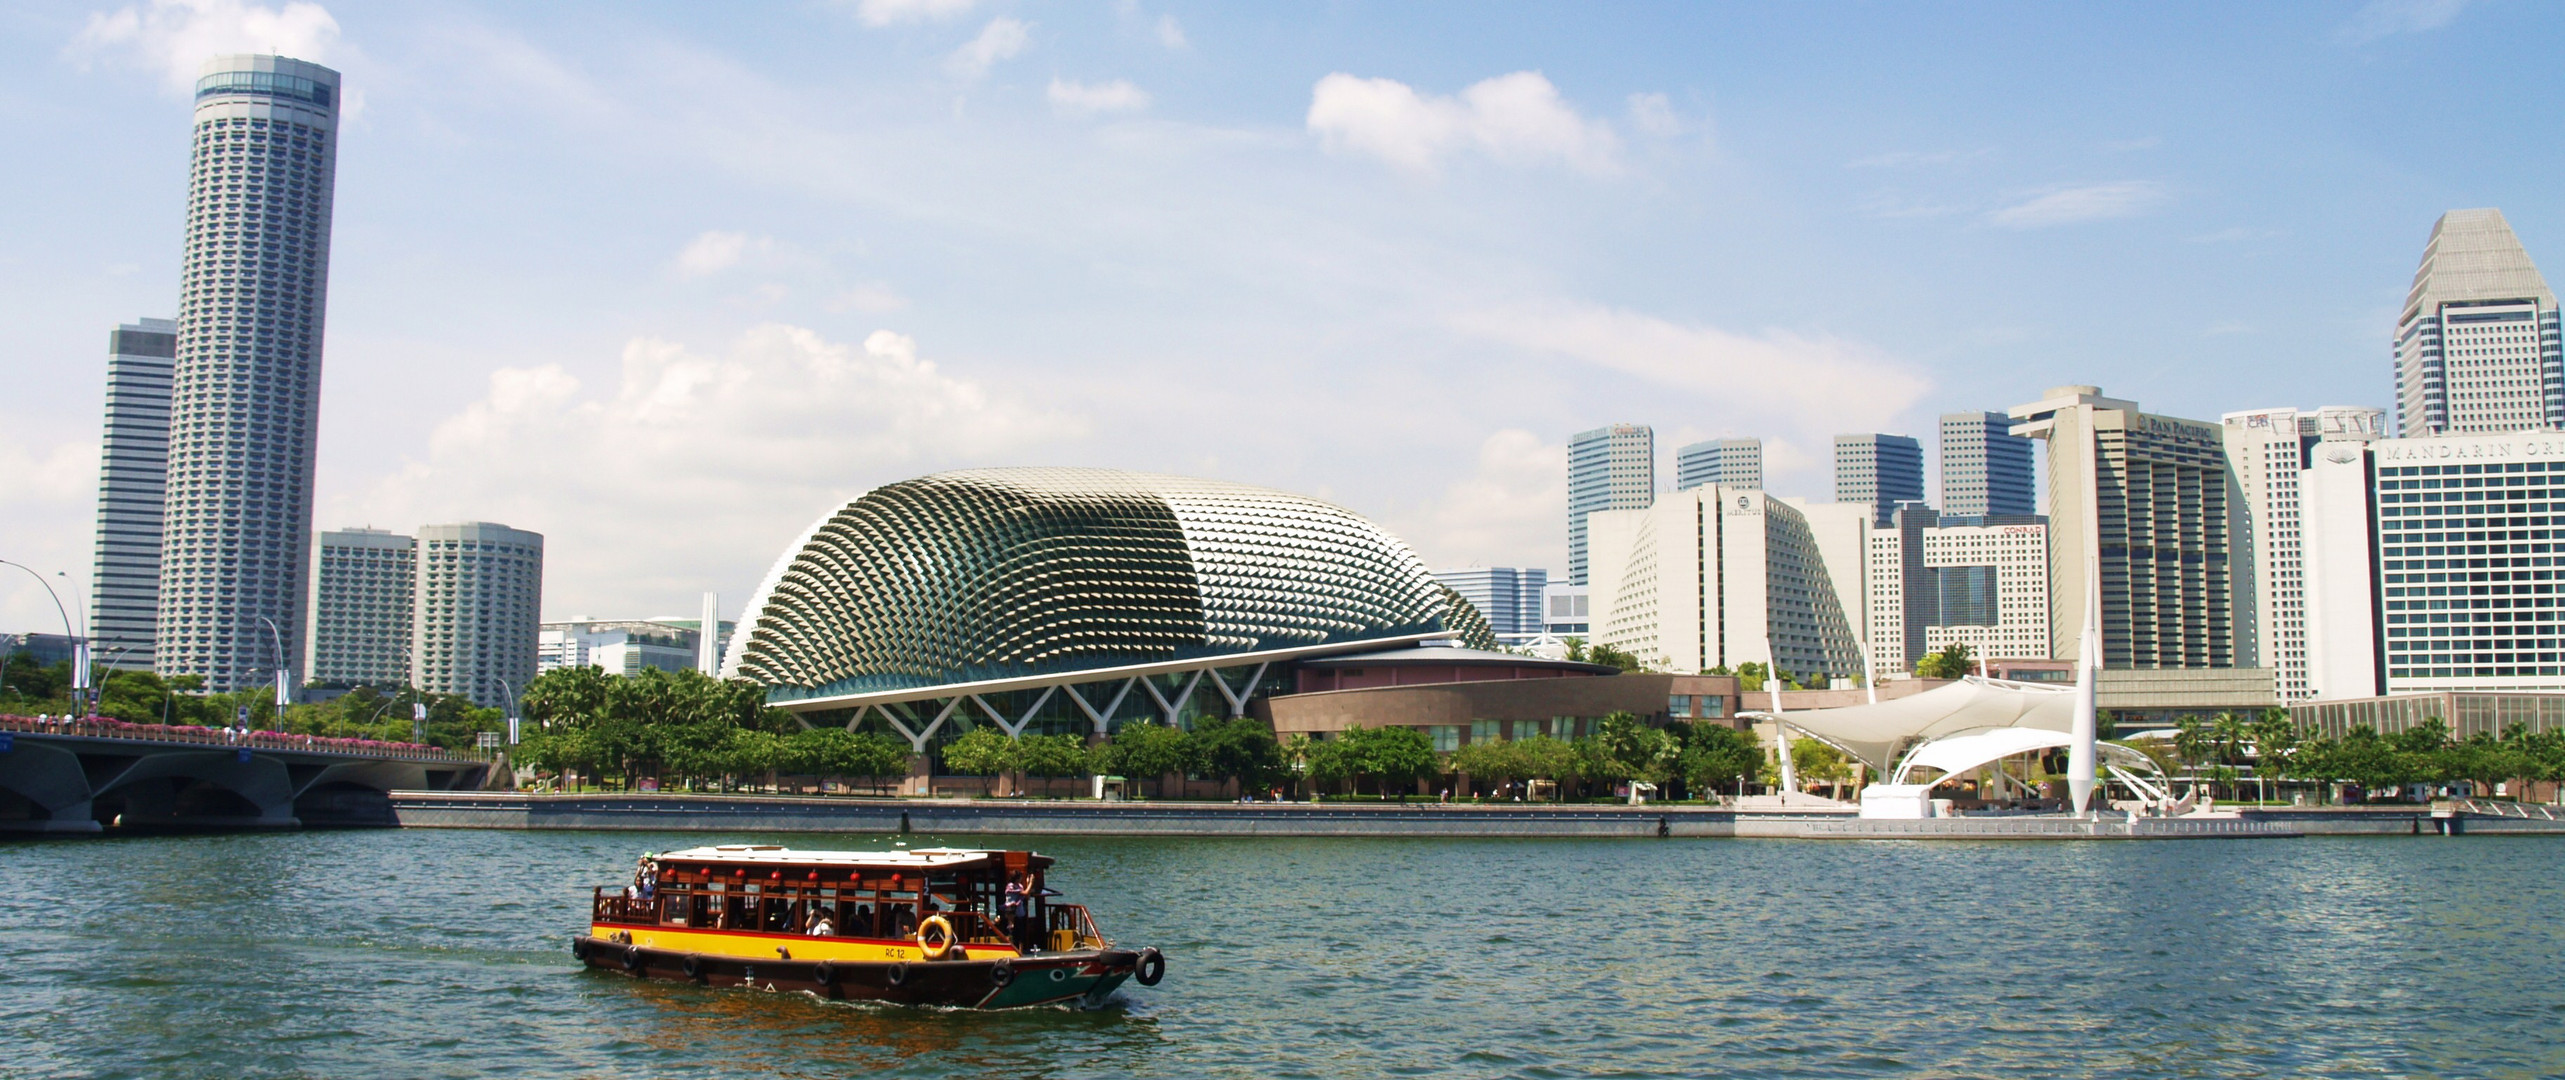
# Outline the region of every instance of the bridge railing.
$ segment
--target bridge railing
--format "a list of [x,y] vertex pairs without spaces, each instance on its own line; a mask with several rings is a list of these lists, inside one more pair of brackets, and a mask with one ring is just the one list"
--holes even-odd
[[103,717],[38,719],[33,717],[0,715],[0,731],[91,737],[337,754],[419,761],[468,762],[477,760],[429,745],[350,738],[335,738],[262,731],[249,732],[184,725],[134,724]]

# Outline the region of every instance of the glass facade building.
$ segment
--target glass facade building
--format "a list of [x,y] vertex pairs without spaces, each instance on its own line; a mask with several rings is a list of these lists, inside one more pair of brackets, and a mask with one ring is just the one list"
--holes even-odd
[[1956,516],[2018,516],[2036,513],[2034,450],[2030,439],[2009,434],[2013,421],[2001,412],[1961,412],[1939,417],[1939,444],[1942,510]]
[[1903,434],[1838,434],[1833,440],[1834,502],[1871,506],[1874,525],[1888,525],[1898,504],[1924,501],[1924,470],[1920,442]]
[[1677,449],[1675,490],[1684,490],[1712,484],[1727,487],[1760,490],[1764,488],[1762,441],[1757,437],[1715,439],[1688,445]]
[[95,541],[90,624],[93,662],[147,671],[154,665],[172,381],[177,327],[173,320],[146,318],[111,332]]
[[2438,690],[2565,690],[2565,659],[2560,659],[2559,583],[2565,580],[2565,544],[2553,526],[2565,526],[2565,436],[2531,431],[2496,435],[2387,440],[2376,444],[2377,550],[2388,694]]
[[1645,425],[1616,424],[1575,434],[1570,440],[1568,488],[1568,584],[1587,583],[1587,515],[1605,510],[1644,509],[1654,500],[1654,449],[1652,429]]

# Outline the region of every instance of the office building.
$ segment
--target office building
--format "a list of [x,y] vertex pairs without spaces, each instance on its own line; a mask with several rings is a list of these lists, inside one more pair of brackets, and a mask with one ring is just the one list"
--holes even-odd
[[1727,487],[1761,490],[1764,486],[1762,441],[1758,437],[1718,438],[1678,448],[1675,489],[1682,490],[1713,484]]
[[[675,672],[696,669],[702,650],[697,620],[648,619],[600,620],[582,618],[539,624],[537,673],[568,667],[595,666],[611,675],[630,676],[650,667]],[[723,622],[724,635],[730,625]]]
[[417,532],[417,597],[412,649],[412,685],[429,692],[462,695],[485,707],[503,706],[520,693],[536,672],[543,557],[543,536],[488,522],[424,526]]
[[1834,499],[1837,503],[1870,506],[1874,525],[1887,525],[1898,504],[1924,501],[1924,470],[1920,443],[1912,437],[1892,434],[1840,434],[1833,439]]
[[407,686],[412,675],[411,652],[416,596],[416,538],[368,527],[321,532],[314,541],[310,599],[304,636],[307,646],[303,682],[332,687]]
[[2498,209],[2450,210],[2435,223],[2394,332],[2399,437],[2565,427],[2565,355],[2560,355],[2558,301]]
[[2011,434],[2012,421],[2006,414],[1991,412],[1964,412],[1941,415],[1939,423],[1939,443],[1942,513],[1961,517],[2028,516],[2037,512],[2032,440]]
[[209,690],[220,692],[261,683],[271,669],[301,670],[317,423],[335,161],[339,74],[317,65],[271,56],[235,55],[208,61],[196,86],[190,190],[175,343],[155,665],[164,675],[202,675]]
[[[2283,408],[2227,413],[2222,419],[2226,455],[2238,485],[2241,510],[2232,542],[2234,579],[2238,584],[2235,609],[2237,655],[2241,666],[2271,668],[2279,697],[2285,704],[2312,697],[2310,629],[2327,616],[2308,591],[2306,545],[2312,538],[2303,492],[2318,444],[2329,441],[2361,444],[2383,436],[2384,410],[2340,406],[2307,411]],[[2356,602],[2366,608],[2365,595]]]
[[1585,638],[1591,635],[1591,587],[1587,585],[1573,585],[1557,581],[1545,587],[1542,595],[1543,631],[1546,636],[1555,638],[1574,637]]
[[172,380],[177,332],[175,320],[145,318],[111,331],[95,537],[90,624],[93,662],[120,668],[150,670],[154,664]]
[[2380,581],[2387,694],[2436,691],[2565,690],[2565,661],[2560,661],[2559,611],[2552,606],[2565,544],[2546,542],[2562,514],[2550,515],[2551,501],[2565,501],[2565,436],[2531,432],[2382,440],[2374,444]]
[[1617,424],[1573,435],[1569,449],[1568,533],[1569,537],[1568,583],[1586,583],[1587,515],[1599,511],[1649,507],[1655,494],[1653,430],[1645,425]]
[[1500,641],[1514,643],[1543,635],[1541,600],[1549,581],[1545,568],[1474,567],[1433,572],[1434,578],[1461,595],[1481,612]]
[[2093,385],[2051,388],[2042,400],[2009,409],[2019,434],[2047,441],[2048,455],[2050,657],[2083,660],[2081,638],[2091,597],[2098,596],[2105,667],[2146,669],[2210,669],[2238,667],[2232,537],[2240,501],[2220,425],[2142,413],[2135,402],[2107,398]]
[[1998,519],[1938,514],[1926,506],[1910,504],[1899,508],[1891,525],[1872,532],[1869,551],[1869,644],[1879,673],[1908,672],[1922,656],[1963,643],[1984,660],[2045,660],[2050,650],[2048,529],[2035,515]]
[[1793,674],[1821,673],[1838,678],[1862,673],[1857,643],[1817,534],[1804,510],[1759,491],[1712,485],[1674,493],[1648,509],[1608,511],[1593,515],[1592,639],[1630,652],[1659,670],[1691,672],[1768,661]]

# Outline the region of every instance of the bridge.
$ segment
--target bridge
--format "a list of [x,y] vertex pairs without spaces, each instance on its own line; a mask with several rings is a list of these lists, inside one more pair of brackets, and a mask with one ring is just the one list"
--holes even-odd
[[0,715],[0,833],[96,833],[111,828],[154,829],[294,828],[308,826],[390,826],[398,824],[387,793],[394,790],[452,791],[477,789],[491,773],[491,763],[420,745],[178,726],[128,724],[102,718],[50,720]]

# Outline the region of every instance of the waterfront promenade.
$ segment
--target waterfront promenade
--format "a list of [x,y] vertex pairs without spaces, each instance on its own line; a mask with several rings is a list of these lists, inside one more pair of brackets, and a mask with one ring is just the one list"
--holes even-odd
[[541,794],[445,791],[393,793],[392,810],[400,826],[419,828],[752,832],[904,832],[949,835],[1516,837],[1816,838],[1847,839],[2158,839],[2304,835],[2565,834],[2565,816],[2537,806],[2485,803],[2440,806],[2255,808],[2233,818],[2127,820],[2107,814],[2101,828],[2057,818],[1982,816],[1913,821],[1860,821],[1850,809],[1742,810],[1696,804],[1551,804],[1095,802],[980,799],[896,799],[647,793]]

